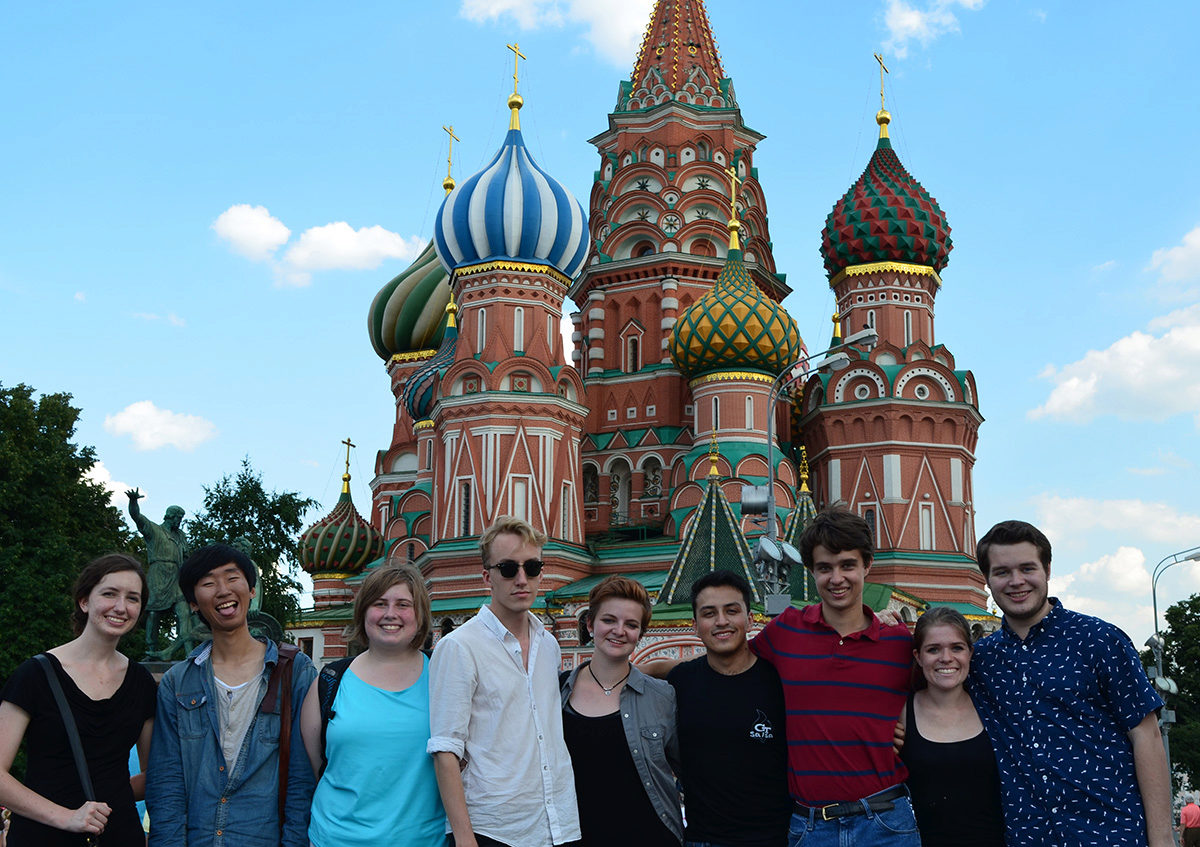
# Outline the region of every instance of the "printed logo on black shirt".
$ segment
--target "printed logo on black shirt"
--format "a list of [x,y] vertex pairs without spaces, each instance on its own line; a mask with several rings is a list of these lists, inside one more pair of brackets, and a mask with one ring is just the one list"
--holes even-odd
[[772,724],[768,718],[762,710],[756,710],[756,719],[750,733],[750,738],[761,741],[773,740],[775,737]]

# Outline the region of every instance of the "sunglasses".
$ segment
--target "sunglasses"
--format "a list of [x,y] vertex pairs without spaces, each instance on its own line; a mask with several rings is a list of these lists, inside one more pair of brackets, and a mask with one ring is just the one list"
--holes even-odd
[[533,558],[520,563],[510,559],[503,560],[487,568],[490,569],[497,569],[502,577],[506,579],[511,579],[515,577],[519,568],[523,569],[527,577],[535,577],[540,574],[544,566],[543,560]]

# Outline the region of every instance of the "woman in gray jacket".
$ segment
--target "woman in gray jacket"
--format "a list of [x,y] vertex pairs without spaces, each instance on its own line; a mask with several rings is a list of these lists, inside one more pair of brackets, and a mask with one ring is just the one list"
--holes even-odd
[[677,761],[674,690],[667,682],[648,677],[632,666],[630,658],[651,616],[651,604],[644,586],[629,577],[609,576],[591,590],[586,621],[595,648],[591,660],[575,668],[563,682],[562,692],[564,736],[573,764],[584,846],[635,843],[649,847],[677,847],[682,842],[683,822],[672,767]]

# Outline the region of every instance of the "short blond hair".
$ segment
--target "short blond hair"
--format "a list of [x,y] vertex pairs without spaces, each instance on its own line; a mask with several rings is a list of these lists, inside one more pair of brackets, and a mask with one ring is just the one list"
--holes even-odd
[[350,642],[362,648],[369,648],[365,625],[366,610],[392,587],[399,584],[407,585],[412,596],[417,632],[409,644],[415,649],[420,649],[428,638],[432,625],[431,602],[424,578],[414,567],[403,564],[385,564],[374,569],[369,573],[355,598],[349,635]]
[[493,523],[484,533],[480,541],[480,554],[485,568],[490,565],[491,546],[498,535],[506,533],[516,535],[524,542],[540,548],[544,546],[547,540],[546,534],[536,529],[523,519],[511,516],[500,516]]

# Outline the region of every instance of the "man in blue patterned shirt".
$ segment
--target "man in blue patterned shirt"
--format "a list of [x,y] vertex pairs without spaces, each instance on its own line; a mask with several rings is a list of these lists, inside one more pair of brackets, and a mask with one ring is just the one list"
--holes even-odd
[[1100,619],[1070,611],[1048,595],[1051,554],[1049,541],[1038,529],[1023,521],[1005,521],[992,528],[978,543],[976,555],[993,597],[1004,614],[1002,629],[976,643],[969,684],[975,703],[995,750],[1001,777],[1008,845],[1083,845],[1172,847],[1170,792],[1165,755],[1156,716],[1163,703],[1146,676],[1133,643],[1120,629]]

